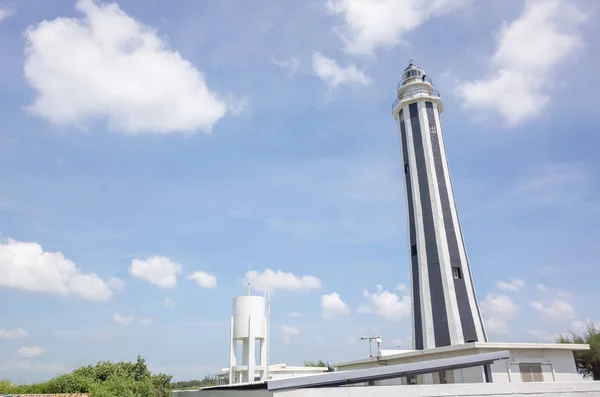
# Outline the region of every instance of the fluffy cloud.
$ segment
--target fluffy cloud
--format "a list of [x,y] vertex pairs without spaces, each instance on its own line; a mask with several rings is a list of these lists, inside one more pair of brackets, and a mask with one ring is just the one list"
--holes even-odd
[[515,278],[511,278],[510,282],[500,281],[496,283],[497,288],[498,288],[502,290],[508,290],[518,292],[519,290],[525,286],[525,284],[523,280]]
[[148,132],[158,133],[193,132],[199,129],[210,132],[213,126],[227,112],[227,104],[207,88],[203,74],[177,52],[171,49],[155,30],[137,21],[119,9],[117,3],[100,4],[93,0],[78,0],[75,5],[76,10],[84,15],[79,18],[62,17],[45,21],[26,30],[26,58],[24,66],[24,74],[27,81],[37,92],[37,97],[29,109],[35,114],[57,124],[79,125],[96,118],[106,118],[111,128],[133,134]]
[[0,22],[12,15],[14,11],[14,8],[10,7],[0,7]]
[[395,293],[384,290],[381,285],[377,285],[377,292],[371,293],[365,290],[362,295],[370,300],[368,305],[364,304],[358,307],[359,312],[367,313],[373,311],[377,314],[391,321],[398,321],[403,318],[410,316],[412,308],[411,307],[411,300],[410,296],[404,296],[401,298]]
[[531,307],[538,312],[549,318],[557,320],[569,320],[575,318],[575,311],[573,307],[570,303],[563,300],[557,298],[552,300],[552,301],[549,305],[545,305],[541,302],[537,301],[531,302]]
[[298,335],[300,334],[300,330],[298,328],[290,326],[284,325],[282,326],[281,327],[281,331],[283,334],[292,335]]
[[118,323],[124,325],[130,325],[135,321],[134,317],[130,316],[123,316],[118,313],[115,313],[113,316],[113,320]]
[[485,324],[487,331],[493,334],[507,334],[509,330],[508,322],[514,318],[518,312],[519,308],[509,296],[497,294],[489,294],[481,304],[482,311],[485,317]]
[[281,331],[283,335],[283,341],[287,343],[291,342],[291,337],[294,335],[298,335],[300,334],[300,330],[298,328],[285,325],[281,326]]
[[18,350],[18,356],[22,358],[32,358],[37,357],[41,355],[45,352],[45,349],[39,346],[34,346],[30,347],[24,346]]
[[125,291],[125,286],[126,286],[125,282],[121,279],[116,277],[112,277],[107,280],[107,284],[113,291],[121,293]]
[[537,340],[535,341],[548,342],[555,342],[559,336],[559,334],[557,333],[551,333],[543,330],[535,329],[527,329],[527,333],[532,336]]
[[215,276],[209,274],[202,271],[197,271],[187,277],[187,278],[196,282],[200,286],[204,288],[214,288],[217,284],[217,280]]
[[541,284],[537,284],[536,287],[537,290],[541,292],[546,293],[548,292],[548,288],[545,285]]
[[331,89],[332,89],[341,84],[360,85],[368,85],[371,80],[364,72],[358,69],[354,64],[344,68],[340,67],[334,59],[331,59],[316,51],[313,55],[313,73],[317,76]]
[[171,298],[165,297],[162,304],[165,308],[170,309],[174,308],[175,307],[175,303],[170,299]]
[[348,315],[350,311],[348,306],[341,298],[338,293],[334,293],[329,294],[325,294],[321,296],[321,314],[324,319],[330,321],[336,318],[336,317]]
[[18,339],[25,338],[28,336],[28,332],[24,329],[18,328],[19,329],[10,330],[4,329],[0,329],[0,339]]
[[243,281],[244,284],[251,283],[252,287],[261,290],[267,289],[272,290],[278,289],[297,292],[307,292],[321,288],[321,282],[316,276],[307,275],[299,277],[289,272],[287,273],[280,271],[274,271],[270,269],[266,269],[264,272],[260,273],[254,270],[247,273]]
[[488,77],[481,80],[468,81],[458,84],[456,93],[463,101],[466,108],[498,112],[508,126],[513,126],[538,115],[550,100],[547,90],[551,85],[553,68],[561,61],[566,59],[582,47],[583,40],[577,29],[587,18],[570,0],[527,0],[522,14],[514,21],[504,24],[499,32],[497,49],[491,60],[493,73]]
[[135,277],[144,279],[160,288],[167,289],[173,288],[177,286],[177,278],[181,271],[181,264],[171,261],[169,258],[161,256],[156,256],[145,260],[135,259],[132,262],[129,268],[129,273]]
[[431,1],[413,0],[326,0],[326,8],[330,13],[343,16],[345,20],[345,25],[337,27],[336,30],[344,42],[346,52],[358,55],[370,55],[379,47],[393,46],[401,42],[403,35],[425,23],[428,19],[445,14],[462,6],[468,1],[464,0],[435,0]]
[[300,62],[297,58],[291,57],[283,61],[279,61],[273,56],[270,60],[281,69],[287,76],[292,77],[296,72],[299,66]]
[[73,262],[67,259],[59,252],[45,252],[39,243],[21,242],[9,238],[6,242],[0,242],[0,287],[7,287],[26,291],[50,293],[66,296],[72,296],[83,299],[95,301],[108,301],[114,293],[104,281],[94,273],[86,274],[82,273]]

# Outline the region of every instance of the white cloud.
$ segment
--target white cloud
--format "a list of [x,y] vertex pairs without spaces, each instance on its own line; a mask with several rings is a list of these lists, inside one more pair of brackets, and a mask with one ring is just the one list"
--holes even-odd
[[23,329],[19,328],[18,329],[10,330],[4,329],[0,329],[0,339],[18,339],[25,338],[29,335],[27,331]]
[[165,297],[163,301],[163,306],[168,309],[171,309],[175,307],[175,303],[170,299],[171,298]]
[[497,288],[504,290],[508,290],[518,292],[519,290],[525,286],[525,284],[523,280],[515,278],[511,278],[510,282],[498,281],[496,284]]
[[75,5],[76,10],[83,14],[80,18],[61,17],[29,27],[26,31],[26,58],[24,66],[24,74],[27,81],[38,92],[30,111],[56,124],[80,125],[97,118],[106,118],[111,128],[133,134],[148,132],[160,133],[183,132],[193,132],[199,129],[210,132],[213,126],[227,111],[227,104],[207,88],[203,74],[177,52],[169,48],[167,44],[154,29],[135,20],[121,10],[116,3],[100,4],[92,0],[78,0]]
[[550,318],[557,320],[566,320],[575,318],[575,311],[573,307],[570,303],[560,299],[553,299],[549,305],[545,305],[541,302],[537,301],[531,302],[531,307],[538,312]]
[[30,347],[24,346],[18,350],[18,356],[22,358],[32,358],[37,357],[41,355],[45,352],[45,349],[39,346],[34,346]]
[[278,289],[297,292],[307,292],[321,288],[321,282],[316,276],[307,275],[299,277],[289,272],[288,273],[278,270],[276,272],[268,268],[262,273],[253,270],[247,273],[243,280],[243,284],[251,283],[252,287],[261,290],[267,289],[272,290]]
[[377,292],[371,293],[365,290],[362,295],[369,299],[369,305],[362,305],[358,308],[364,313],[369,312],[372,308],[375,312],[377,314],[391,321],[397,321],[409,316],[411,313],[411,300],[410,296],[404,296],[401,298],[395,293],[384,290],[381,285],[377,285]]
[[187,278],[196,282],[200,286],[206,288],[212,288],[216,287],[217,283],[216,277],[210,274],[206,273],[202,271],[197,271],[187,277]]
[[548,292],[548,288],[545,285],[541,284],[537,284],[536,287],[540,292],[546,293]]
[[584,319],[586,320],[573,320],[571,323],[571,332],[580,335],[586,331],[587,330],[587,326],[590,324],[600,325],[600,321],[594,321],[589,318]]
[[295,335],[299,335],[301,331],[297,328],[289,326],[284,325],[282,326],[281,327],[281,331],[283,335],[283,341],[286,343],[290,343],[292,340],[292,336]]
[[324,319],[330,321],[336,318],[336,317],[348,315],[350,311],[348,306],[341,298],[338,293],[334,293],[329,294],[325,294],[321,296],[321,306],[322,310],[321,314]]
[[134,317],[130,316],[123,316],[117,313],[116,312],[113,316],[114,321],[120,324],[125,325],[130,325],[135,321]]
[[538,115],[549,102],[551,97],[547,93],[553,79],[552,70],[561,61],[567,59],[583,46],[583,39],[576,30],[579,25],[586,20],[586,16],[568,0],[527,0],[522,14],[515,20],[509,23],[504,23],[498,35],[498,45],[491,61],[492,74],[485,79],[462,82],[457,86],[456,93],[463,101],[466,108],[498,112],[508,126],[514,126]]
[[372,313],[373,310],[366,304],[361,304],[357,307],[356,311],[359,313],[368,314],[368,313]]
[[344,68],[340,67],[334,59],[331,59],[316,51],[313,55],[313,73],[317,76],[331,89],[332,89],[341,84],[360,85],[368,85],[371,80],[364,72],[358,69],[354,64]]
[[278,61],[273,55],[270,60],[281,69],[287,76],[292,77],[296,72],[301,62],[295,57],[291,57],[287,59],[282,61]]
[[297,312],[291,312],[287,314],[288,316],[293,317],[301,317],[301,314]]
[[26,291],[51,293],[66,296],[71,296],[94,301],[108,301],[113,294],[107,283],[94,273],[86,274],[81,272],[72,261],[66,259],[61,252],[45,252],[39,243],[21,242],[9,238],[5,243],[0,242],[0,287],[7,287]]
[[559,334],[557,333],[551,333],[546,331],[535,329],[527,329],[527,333],[537,339],[536,340],[536,341],[547,342],[555,342],[559,336]]
[[160,256],[156,256],[145,260],[133,259],[129,269],[130,274],[135,277],[144,279],[160,288],[167,289],[177,287],[177,278],[181,271],[181,264],[174,262],[166,257]]
[[281,331],[283,334],[292,335],[298,335],[300,334],[300,330],[298,328],[290,326],[284,325],[281,326]]
[[401,283],[396,286],[396,289],[400,292],[406,292],[408,289],[407,285]]
[[0,364],[0,372],[14,372],[24,373],[28,375],[35,373],[45,374],[45,377],[49,377],[70,372],[75,368],[58,364],[43,364],[25,359],[10,359]]
[[405,34],[421,25],[431,18],[445,14],[464,5],[468,1],[460,0],[434,0],[428,1],[412,0],[326,0],[326,8],[330,13],[342,15],[345,20],[345,25],[337,27],[336,30],[344,42],[346,52],[357,55],[370,55],[379,47],[390,47],[400,43]]
[[519,309],[519,308],[509,296],[498,294],[488,294],[481,304],[482,311],[485,317],[485,322],[486,330],[492,334],[507,334],[509,331],[509,321],[515,317]]
[[121,293],[125,291],[125,286],[126,286],[125,282],[121,279],[116,277],[112,277],[107,280],[107,284],[113,291]]
[[150,318],[140,318],[140,320],[139,320],[141,324],[146,326],[152,324],[153,320]]
[[13,7],[4,6],[0,7],[0,22],[12,15],[14,12],[14,7]]
[[525,176],[520,184],[495,200],[492,206],[498,208],[513,206],[537,206],[558,205],[570,209],[591,208],[595,211],[595,207],[590,207],[589,196],[595,194],[594,178],[590,174],[589,170],[584,165],[576,163],[549,163],[542,166],[529,175]]
[[567,300],[571,299],[571,294],[567,291],[563,289],[560,289],[556,291],[556,293],[557,297],[562,299]]

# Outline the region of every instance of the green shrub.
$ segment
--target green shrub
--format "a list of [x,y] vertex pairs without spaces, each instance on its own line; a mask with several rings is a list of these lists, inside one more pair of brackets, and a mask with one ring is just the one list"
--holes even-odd
[[138,356],[136,363],[122,362],[117,363],[105,362],[99,362],[94,366],[88,366],[77,369],[71,373],[58,376],[45,382],[36,384],[15,386],[9,381],[0,381],[0,393],[13,394],[89,393],[93,397],[172,397],[171,376],[163,374],[152,375],[148,369],[144,359]]

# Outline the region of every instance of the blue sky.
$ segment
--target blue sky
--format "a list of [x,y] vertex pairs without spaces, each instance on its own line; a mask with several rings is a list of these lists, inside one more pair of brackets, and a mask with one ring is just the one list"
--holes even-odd
[[0,377],[28,383],[98,360],[132,360],[141,353],[155,370],[172,373],[177,380],[199,378],[228,365],[229,318],[233,296],[244,294],[248,274],[258,289],[268,285],[272,293],[272,362],[295,364],[318,358],[335,362],[365,356],[368,348],[360,335],[381,333],[384,348],[409,348],[411,329],[405,205],[397,128],[390,113],[397,82],[410,58],[423,67],[441,92],[445,109],[442,120],[457,202],[477,290],[492,341],[549,341],[558,333],[580,329],[582,321],[597,320],[599,269],[596,250],[600,212],[598,143],[594,88],[599,81],[598,5],[590,1],[563,1],[405,0],[319,0],[279,4],[268,1],[167,2],[128,0],[115,2],[21,0],[0,2],[0,302]]

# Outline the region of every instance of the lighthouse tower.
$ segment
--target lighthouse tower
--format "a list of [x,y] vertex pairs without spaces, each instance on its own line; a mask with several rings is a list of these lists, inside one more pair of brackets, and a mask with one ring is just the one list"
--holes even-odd
[[394,102],[392,113],[398,123],[400,135],[408,213],[409,247],[413,313],[413,348],[419,350],[478,341],[485,342],[487,338],[475,292],[471,272],[457,213],[448,166],[440,118],[443,107],[439,92],[434,90],[432,80],[426,76],[424,71],[411,61],[397,86],[398,99]]

